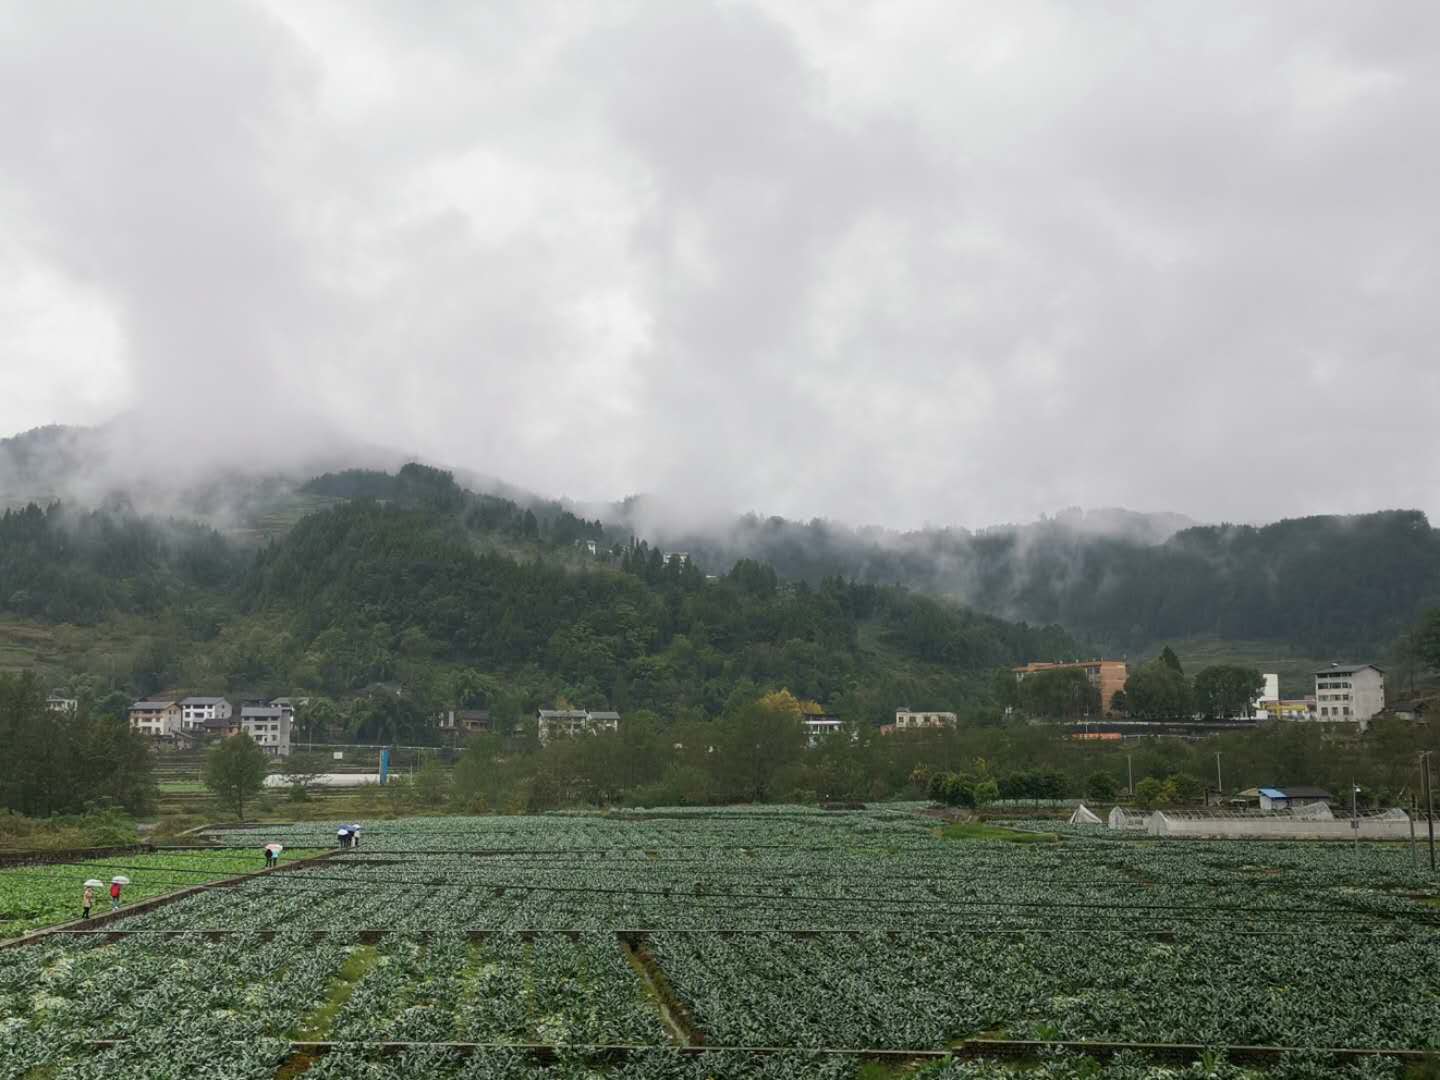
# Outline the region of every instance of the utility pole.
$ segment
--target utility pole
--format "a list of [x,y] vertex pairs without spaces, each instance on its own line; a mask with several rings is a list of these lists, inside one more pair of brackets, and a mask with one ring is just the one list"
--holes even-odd
[[1422,752],[1423,783],[1427,808],[1427,826],[1430,866],[1433,874],[1436,868],[1434,824],[1433,792],[1430,775],[1429,758],[1431,752],[1427,750]]
[[1359,787],[1352,776],[1351,786],[1352,790],[1352,818],[1351,822],[1353,843],[1352,850],[1358,859],[1359,820],[1358,813],[1358,797]]
[[1129,795],[1133,798],[1135,793],[1133,775],[1133,755],[1127,753],[1127,767],[1128,785]]
[[1218,750],[1215,754],[1216,764],[1217,786],[1217,797],[1223,796],[1223,784],[1221,776],[1221,756]]
[[1418,812],[1417,801],[1412,792],[1412,806],[1410,816],[1409,828],[1410,838],[1410,846],[1412,857],[1412,866],[1418,870],[1418,854],[1416,845],[1415,830],[1415,817]]

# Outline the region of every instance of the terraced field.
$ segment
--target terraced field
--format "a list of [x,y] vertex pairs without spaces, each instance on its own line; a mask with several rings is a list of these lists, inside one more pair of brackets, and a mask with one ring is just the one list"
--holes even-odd
[[[1063,829],[1054,844],[942,839],[929,821],[900,811],[830,813],[793,808],[382,821],[365,831],[364,847],[306,866],[196,893],[87,933],[65,932],[0,955],[0,1076],[475,1077],[774,1078],[1272,1076],[1402,1077],[1440,1044],[1440,910],[1430,903],[1435,883],[1400,846],[1147,841]],[[264,828],[292,850],[325,844],[334,827],[321,824]],[[257,833],[217,832],[218,843],[253,850]]]

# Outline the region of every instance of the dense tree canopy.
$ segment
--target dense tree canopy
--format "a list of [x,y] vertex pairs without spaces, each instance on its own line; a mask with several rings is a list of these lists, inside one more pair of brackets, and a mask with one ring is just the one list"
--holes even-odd
[[1131,672],[1124,687],[1126,710],[1131,717],[1150,720],[1187,719],[1193,714],[1192,689],[1184,674],[1158,657]]
[[210,749],[206,758],[204,773],[204,784],[226,804],[234,807],[239,820],[244,820],[245,804],[261,790],[268,768],[269,758],[247,733],[239,733],[225,739]]
[[45,692],[33,675],[0,675],[0,808],[35,817],[77,812],[113,804],[133,813],[144,811],[153,795],[151,754],[144,740],[131,732],[122,712],[82,697],[75,712],[47,710]]
[[1264,687],[1264,679],[1260,672],[1252,668],[1233,665],[1215,665],[1201,670],[1193,680],[1194,706],[1201,716],[1209,718],[1248,717],[1254,715],[1254,706]]
[[225,588],[232,584],[243,562],[240,554],[211,529],[139,516],[122,506],[87,512],[70,511],[58,503],[44,509],[34,504],[0,514],[0,609],[53,622],[93,622],[115,611],[148,613],[179,605],[198,590]]
[[507,733],[538,706],[563,698],[589,708],[650,709],[665,717],[719,715],[731,701],[783,685],[843,716],[879,724],[905,703],[960,710],[991,708],[989,671],[996,666],[1077,649],[1064,630],[1012,623],[893,586],[861,584],[834,576],[815,583],[782,581],[770,567],[749,559],[709,576],[694,559],[672,558],[640,540],[604,547],[600,527],[554,506],[523,507],[461,490],[448,473],[409,465],[398,474],[348,473],[318,478],[311,493],[354,497],[301,518],[281,539],[255,552],[200,528],[165,525],[118,509],[75,516],[59,507],[14,512],[0,519],[0,563],[12,612],[40,617],[102,619],[144,613],[128,638],[130,671],[109,676],[114,689],[137,696],[181,686],[211,692],[302,693],[316,701],[299,735],[382,741],[434,739],[433,714],[440,708],[489,708]]
[[[827,579],[817,585],[778,583],[769,569],[748,562],[711,581],[692,562],[669,560],[642,542],[625,548],[615,568],[578,571],[541,559],[524,561],[476,547],[464,520],[427,510],[409,510],[358,500],[306,518],[281,543],[262,553],[247,584],[247,611],[284,618],[294,656],[291,679],[333,694],[398,677],[424,664],[463,664],[470,671],[463,696],[471,700],[503,697],[503,681],[482,674],[539,668],[572,700],[674,712],[687,707],[718,714],[736,689],[788,684],[800,695],[837,707],[850,694],[852,710],[861,708],[860,687],[881,693],[913,673],[924,696],[950,702],[974,698],[988,668],[1025,658],[1074,648],[1063,631],[1013,624],[894,588]],[[895,688],[867,719],[879,719],[909,695]],[[877,655],[897,661],[881,672]]]
[[795,712],[772,697],[734,701],[717,718],[665,720],[642,711],[624,721],[619,732],[558,739],[540,747],[519,737],[479,736],[468,743],[455,771],[454,798],[464,808],[502,810],[540,810],[574,804],[688,805],[756,800],[844,801],[927,796],[958,805],[981,805],[995,801],[1082,797],[1105,803],[1118,797],[1131,775],[1153,805],[1198,802],[1215,776],[1215,754],[1221,755],[1227,791],[1262,785],[1319,784],[1341,794],[1352,776],[1362,785],[1365,799],[1408,805],[1417,783],[1416,751],[1439,746],[1433,729],[1396,720],[1377,721],[1373,735],[1338,752],[1321,725],[1283,723],[1195,740],[1156,738],[1118,744],[1072,740],[1065,730],[1017,719],[1002,722],[962,720],[954,727],[885,734],[859,723],[807,746]]
[[1396,510],[1353,516],[1316,516],[1256,526],[1217,525],[1186,528],[1160,542],[1144,529],[1086,532],[1064,519],[977,532],[944,528],[901,534],[851,529],[825,521],[797,522],[749,517],[717,537],[682,536],[673,541],[707,560],[759,559],[771,564],[782,577],[815,581],[837,574],[863,581],[901,583],[926,593],[957,596],[978,609],[1041,624],[1056,623],[1114,653],[1147,649],[1158,641],[1196,637],[1293,643],[1312,653],[1373,652],[1385,646],[1425,608],[1440,605],[1440,534],[1419,511]]

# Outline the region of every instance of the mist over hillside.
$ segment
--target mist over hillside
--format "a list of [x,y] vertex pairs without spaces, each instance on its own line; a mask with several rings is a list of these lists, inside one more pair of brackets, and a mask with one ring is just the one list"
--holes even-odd
[[400,452],[341,438],[311,417],[273,413],[238,422],[202,412],[188,421],[169,412],[151,414],[139,409],[96,427],[46,425],[0,440],[0,509],[59,501],[82,508],[119,504],[140,513],[193,519],[226,531],[244,528],[263,516],[293,508],[298,489],[313,475],[345,467],[397,468],[408,458]]
[[[564,541],[595,541],[610,551],[639,539],[662,551],[684,551],[706,574],[725,574],[741,559],[769,564],[782,579],[818,584],[835,576],[863,584],[896,585],[961,603],[991,615],[1035,625],[1059,625],[1107,652],[1134,652],[1162,640],[1199,637],[1284,643],[1314,654],[1382,651],[1424,608],[1440,601],[1440,537],[1419,510],[1344,516],[1323,515],[1260,525],[1198,525],[1182,514],[1070,508],[1036,522],[970,530],[945,526],[903,531],[814,519],[804,522],[757,514],[697,516],[654,496],[634,496],[609,505],[545,498],[478,472],[461,472],[455,487],[479,496],[491,545],[534,539],[518,526],[524,510],[539,514],[537,529]],[[127,457],[120,422],[104,429],[42,428],[0,442],[0,502],[10,505],[60,498],[73,507],[121,505],[132,511],[204,522],[234,538],[273,539],[334,500],[393,497],[391,474],[403,456],[376,448],[296,442],[246,461],[215,448],[166,466],[154,448]]]

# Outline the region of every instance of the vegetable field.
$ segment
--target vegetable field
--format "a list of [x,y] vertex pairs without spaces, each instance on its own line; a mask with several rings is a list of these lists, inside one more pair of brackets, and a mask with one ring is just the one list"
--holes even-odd
[[[1054,843],[943,839],[928,820],[897,810],[838,812],[772,808],[531,817],[403,819],[366,828],[364,846],[303,867],[199,891],[87,932],[59,931],[36,943],[0,951],[0,1075],[32,1078],[149,1077],[609,1077],[651,1080],[926,1077],[1402,1077],[1440,1044],[1440,915],[1433,880],[1401,846],[1143,840],[1063,829]],[[322,824],[264,828],[289,851],[323,846],[335,830]],[[213,834],[244,866],[253,871],[260,834],[237,829]]]
[[[122,899],[128,905],[218,879],[252,873],[264,866],[256,851],[157,851],[125,854],[78,862],[33,864],[0,870],[0,939],[81,917],[82,881],[92,878],[106,883],[95,890],[95,914],[109,911],[108,883],[116,874],[129,877]],[[319,853],[313,850],[286,853],[287,862]]]

